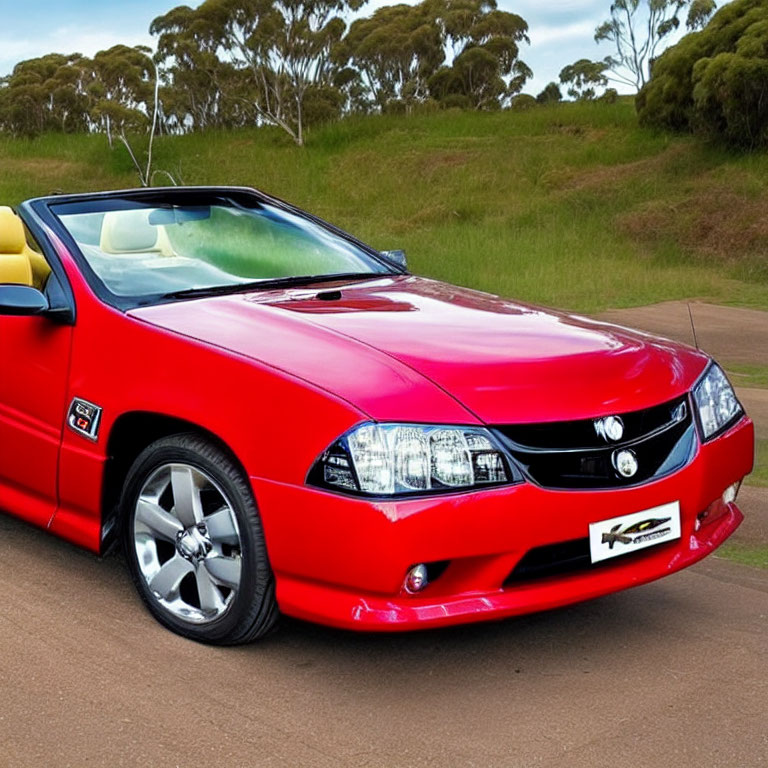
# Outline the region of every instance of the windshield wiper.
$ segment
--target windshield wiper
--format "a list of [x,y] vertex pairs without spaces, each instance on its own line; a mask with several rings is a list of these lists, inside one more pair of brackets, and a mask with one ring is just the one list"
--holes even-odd
[[208,287],[183,289],[166,293],[161,296],[162,299],[170,299],[194,297],[201,298],[232,293],[304,285],[315,283],[354,279],[374,279],[400,273],[362,273],[352,272],[345,273],[283,277],[266,279],[250,282]]

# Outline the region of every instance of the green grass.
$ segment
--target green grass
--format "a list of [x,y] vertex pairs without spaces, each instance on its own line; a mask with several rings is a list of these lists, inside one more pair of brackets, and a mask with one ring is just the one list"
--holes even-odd
[[729,363],[727,367],[729,376],[732,382],[735,386],[749,388],[768,388],[768,367],[763,366]]
[[[732,561],[753,567],[768,568],[768,546],[740,541],[736,542],[730,540],[724,544],[719,553],[723,557]],[[752,474],[747,477],[745,481],[746,485],[768,488],[768,439],[756,440],[755,468]]]
[[[717,553],[721,556],[732,561],[753,567],[768,568],[768,546],[740,541],[728,540]],[[747,477],[745,481],[746,485],[768,488],[768,439],[756,440],[755,468],[752,474]]]
[[729,542],[725,543],[718,553],[718,555],[735,562],[750,566],[768,569],[768,547],[756,545],[749,545],[739,542]]
[[[768,203],[768,155],[734,155],[689,138],[651,132],[638,128],[632,104],[624,101],[615,105],[567,104],[521,112],[482,114],[464,112],[354,118],[311,131],[306,148],[296,148],[274,128],[159,138],[156,147],[156,166],[188,184],[241,184],[255,186],[311,210],[382,249],[405,248],[415,272],[533,302],[585,311],[693,297],[768,309],[768,279],[764,255],[768,239],[764,212]],[[122,146],[110,151],[104,136],[45,136],[32,140],[0,138],[0,202],[11,204],[53,191],[80,191],[136,186],[137,178]]]
[[751,475],[747,477],[745,482],[749,485],[761,487],[768,487],[768,439],[758,439],[756,442],[755,467]]

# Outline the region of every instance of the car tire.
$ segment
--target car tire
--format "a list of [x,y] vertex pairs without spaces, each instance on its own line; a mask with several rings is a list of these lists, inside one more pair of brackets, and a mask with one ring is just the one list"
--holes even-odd
[[245,644],[266,636],[275,626],[279,615],[275,598],[274,577],[270,567],[261,520],[249,483],[235,461],[217,445],[195,434],[179,434],[152,442],[135,460],[126,477],[120,503],[124,551],[131,575],[144,604],[160,623],[180,635],[204,643],[219,645]]

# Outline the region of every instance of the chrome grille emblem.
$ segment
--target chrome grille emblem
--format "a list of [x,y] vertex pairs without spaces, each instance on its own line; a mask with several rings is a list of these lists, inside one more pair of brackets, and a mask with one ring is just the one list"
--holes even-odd
[[678,423],[683,421],[687,416],[687,409],[686,402],[684,401],[677,406],[672,410],[671,416],[673,422]]
[[597,433],[601,438],[607,442],[618,442],[624,436],[624,425],[622,420],[617,416],[608,416],[594,420],[594,426]]

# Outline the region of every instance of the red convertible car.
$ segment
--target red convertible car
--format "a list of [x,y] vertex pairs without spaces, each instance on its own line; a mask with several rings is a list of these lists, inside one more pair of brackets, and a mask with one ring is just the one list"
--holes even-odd
[[652,580],[686,567],[716,549],[743,520],[735,496],[753,461],[753,428],[720,367],[700,351],[619,327],[417,277],[406,271],[402,251],[380,252],[287,203],[244,188],[174,188],[46,197],[0,211],[0,508],[98,553],[121,541],[138,592],[159,622],[186,637],[221,645],[248,642],[268,633],[281,613],[339,627],[369,630],[411,629],[510,616],[584,600]]

